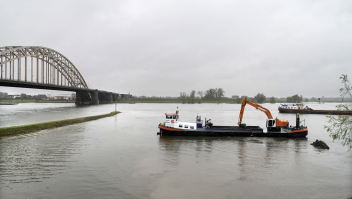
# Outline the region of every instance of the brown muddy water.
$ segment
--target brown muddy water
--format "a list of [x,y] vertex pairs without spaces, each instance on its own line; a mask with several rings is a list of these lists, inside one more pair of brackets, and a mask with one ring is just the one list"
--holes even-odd
[[[292,139],[282,138],[232,137],[181,137],[157,136],[158,124],[164,121],[164,113],[173,112],[179,107],[181,120],[194,122],[197,114],[207,118],[211,118],[215,125],[236,125],[241,105],[230,104],[117,104],[117,110],[123,112],[116,116],[29,134],[0,139],[0,198],[34,198],[159,198],[294,198],[352,198],[352,154],[337,141],[333,142],[323,126],[327,124],[327,118],[323,115],[301,115],[309,129],[307,138]],[[0,106],[0,127],[14,126],[102,114],[114,111],[115,104],[81,107],[77,107],[73,104],[37,104],[33,103],[14,106]],[[258,125],[265,127],[266,114],[247,106],[243,121],[249,125]],[[278,113],[277,108],[279,104],[264,104],[272,113],[273,117],[286,119],[295,125],[295,115]],[[317,139],[325,141],[331,150],[319,150],[309,144]],[[335,104],[308,104],[315,109],[334,109]]]

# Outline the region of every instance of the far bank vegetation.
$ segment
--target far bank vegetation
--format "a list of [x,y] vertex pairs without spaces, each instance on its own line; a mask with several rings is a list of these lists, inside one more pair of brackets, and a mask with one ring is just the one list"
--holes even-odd
[[188,93],[189,92],[180,92],[180,95],[178,97],[156,96],[150,96],[152,97],[144,96],[133,96],[128,99],[119,99],[116,103],[181,103],[185,104],[208,103],[233,103],[240,104],[245,97],[250,100],[254,101],[257,103],[290,103],[319,102],[338,102],[339,100],[324,98],[325,99],[312,97],[313,98],[305,98],[301,95],[296,94],[291,96],[288,96],[283,98],[273,97],[275,96],[268,97],[263,93],[259,93],[253,97],[244,96],[239,96],[225,97],[225,93],[224,89],[220,88],[211,88],[204,91],[200,91],[192,90]]
[[[192,90],[189,95],[185,92],[181,92],[180,95],[180,99],[182,103],[189,103],[191,104],[205,102],[221,102],[227,99],[224,98],[225,91],[221,88],[212,88],[205,91],[206,92],[200,91],[196,92],[195,90]],[[196,95],[197,93],[197,97]]]
[[276,98],[273,96],[269,98],[266,97],[263,93],[259,93],[255,96],[254,97],[250,97],[244,96],[233,98],[229,98],[225,97],[225,91],[221,88],[212,88],[205,91],[206,92],[201,91],[197,91],[193,90],[188,94],[185,92],[181,92],[179,97],[180,101],[184,104],[189,103],[187,104],[202,103],[234,103],[238,104],[242,103],[243,99],[247,97],[247,99],[251,100],[257,103],[290,103],[313,102],[318,102],[320,98],[303,98],[302,95],[300,96],[296,94],[292,96],[288,96],[287,98]]

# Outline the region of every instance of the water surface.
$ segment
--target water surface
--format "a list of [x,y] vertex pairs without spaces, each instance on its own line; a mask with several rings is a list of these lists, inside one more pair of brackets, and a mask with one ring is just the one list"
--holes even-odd
[[[352,197],[352,154],[337,141],[333,142],[323,126],[327,124],[327,118],[323,115],[301,115],[309,129],[308,137],[298,139],[242,137],[185,137],[157,136],[157,125],[164,121],[164,112],[173,112],[179,107],[181,119],[188,121],[195,121],[197,113],[207,118],[211,118],[215,125],[233,125],[237,123],[240,105],[224,104],[117,104],[117,109],[123,112],[112,117],[29,134],[0,139],[0,198],[174,198],[345,198]],[[0,127],[12,126],[103,114],[114,111],[115,104],[77,107],[73,104],[34,104],[0,107]],[[265,127],[265,114],[249,106],[245,110],[243,121],[249,125],[258,125]],[[278,113],[277,108],[278,104],[264,104],[271,112],[273,116],[295,123],[295,115]],[[323,140],[330,146],[330,150],[319,150],[309,144],[317,139]],[[334,109],[335,104],[309,104],[310,107],[317,109]]]

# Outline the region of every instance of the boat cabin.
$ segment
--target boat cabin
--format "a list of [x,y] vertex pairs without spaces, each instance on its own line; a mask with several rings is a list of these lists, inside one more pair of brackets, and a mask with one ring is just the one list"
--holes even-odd
[[173,123],[179,119],[179,116],[177,112],[177,114],[165,113],[166,117],[166,121],[164,122]]
[[291,104],[280,104],[279,108],[294,109],[302,109],[304,108],[304,104],[302,103],[295,103]]
[[[193,123],[181,121],[179,121],[179,114],[177,113],[165,113],[166,119],[163,126],[168,127],[179,129],[187,129],[196,130],[198,125],[196,124],[199,122],[201,122],[202,122],[201,118],[197,116],[197,123]],[[200,127],[201,127],[201,123],[200,123]]]

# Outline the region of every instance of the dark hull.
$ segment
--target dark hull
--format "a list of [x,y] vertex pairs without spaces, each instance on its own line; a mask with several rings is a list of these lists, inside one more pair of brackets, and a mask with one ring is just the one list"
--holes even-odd
[[272,132],[264,133],[262,128],[255,126],[248,126],[244,128],[236,126],[214,126],[210,129],[206,129],[202,128],[194,130],[188,129],[177,129],[160,126],[159,125],[160,133],[160,134],[164,135],[177,136],[229,136],[252,137],[306,137],[308,133],[308,130],[295,133],[290,133]]
[[281,108],[279,107],[278,109],[280,113],[292,113],[309,114],[322,114],[329,115],[327,114],[338,115],[352,115],[352,112],[341,111],[333,110],[315,110],[297,109],[293,109]]

